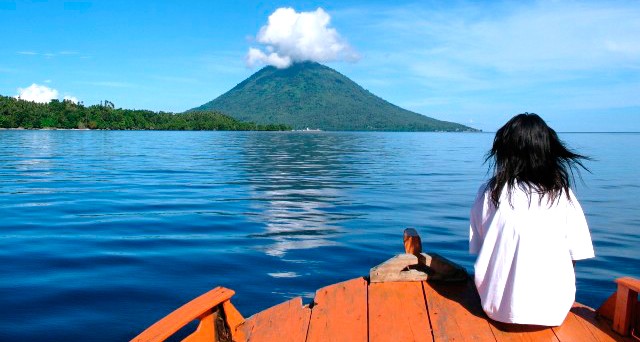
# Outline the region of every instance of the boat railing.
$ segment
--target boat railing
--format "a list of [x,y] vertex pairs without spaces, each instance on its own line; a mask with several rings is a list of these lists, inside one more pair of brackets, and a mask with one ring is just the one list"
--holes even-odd
[[622,277],[616,279],[617,287],[617,291],[609,297],[597,311],[598,315],[612,321],[612,326],[613,330],[623,336],[632,336],[640,340],[640,302],[637,297],[640,291],[640,279],[636,279],[631,277]]
[[181,341],[187,342],[214,341],[243,341],[244,337],[238,327],[244,322],[244,318],[233,305],[230,300],[235,293],[234,291],[223,287],[217,287],[212,290],[194,299],[163,318],[131,340],[138,342],[150,342],[163,341],[172,336],[188,324],[194,321],[199,321],[196,330]]

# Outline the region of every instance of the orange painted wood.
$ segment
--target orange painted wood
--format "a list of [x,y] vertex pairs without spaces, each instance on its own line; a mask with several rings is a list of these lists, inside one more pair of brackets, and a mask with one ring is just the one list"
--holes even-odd
[[493,321],[491,324],[491,328],[496,340],[500,342],[506,341],[513,342],[559,342],[559,341],[551,327],[545,327],[525,325],[506,324]]
[[640,279],[636,279],[631,277],[623,277],[616,280],[619,286],[622,285],[630,289],[632,299],[631,308],[629,315],[629,319],[632,320],[635,315],[635,322],[629,322],[632,327],[635,331],[635,335],[639,340],[640,338],[640,319],[640,302],[638,302],[638,294],[640,291]]
[[302,306],[302,300],[299,296],[288,301],[275,306],[254,315],[246,320],[242,328],[248,341],[253,342],[267,342],[280,341],[301,342],[305,342],[311,314],[311,309]]
[[606,299],[600,307],[596,310],[596,314],[609,320],[613,321],[615,310],[616,297],[616,293],[614,292],[611,296]]
[[462,283],[445,283],[441,284],[422,282],[433,332],[434,341],[496,341],[493,334],[486,315],[482,310],[475,286],[472,280]]
[[640,290],[640,280],[629,277],[624,277],[616,279],[618,286],[616,294],[616,301],[613,322],[613,330],[624,336],[630,335],[632,325],[637,325],[633,320],[634,316],[639,314],[635,311],[638,300],[638,293]]
[[233,340],[238,342],[247,340],[244,334],[245,333],[241,330],[241,326],[244,322],[244,318],[231,302],[231,299],[222,303],[223,308],[227,326],[231,329],[231,335]]
[[328,286],[317,291],[313,306],[307,339],[308,342],[334,341],[357,342],[367,342],[367,281],[363,278],[356,278],[348,281]]
[[626,287],[636,292],[640,292],[640,279],[636,279],[631,277],[623,277],[616,279],[616,283],[621,284]]
[[632,339],[620,336],[618,333],[614,332],[610,324],[607,320],[597,317],[595,311],[591,308],[576,302],[571,310],[571,312],[580,323],[588,329],[595,338],[599,341],[607,342],[612,341],[626,341],[631,342]]
[[369,285],[369,342],[400,341],[433,342],[432,334],[421,282],[388,282],[386,283],[373,283]]
[[232,290],[221,287],[218,287],[194,299],[163,318],[148,328],[139,335],[132,339],[132,341],[163,341],[187,324],[191,322],[216,306],[228,300],[236,293]]
[[552,329],[556,336],[561,341],[570,341],[593,342],[615,341],[611,339],[603,340],[594,335],[590,329],[584,324],[584,320],[576,316],[573,312],[569,312],[562,325],[558,327],[553,327]]
[[619,282],[616,297],[616,301],[613,324],[613,330],[624,336],[629,336],[633,311],[636,305],[638,293],[624,284]]
[[215,317],[217,316],[217,312],[208,311],[199,318],[200,322],[196,330],[191,334],[181,341],[183,342],[208,342],[216,340],[215,321]]

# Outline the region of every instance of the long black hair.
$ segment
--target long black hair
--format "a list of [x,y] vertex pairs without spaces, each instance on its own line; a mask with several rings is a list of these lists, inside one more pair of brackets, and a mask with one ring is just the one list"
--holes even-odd
[[573,152],[567,148],[559,138],[554,130],[548,126],[544,120],[535,113],[523,113],[515,116],[496,132],[492,148],[488,153],[485,162],[489,161],[494,173],[488,184],[493,204],[498,208],[501,192],[507,187],[509,202],[512,189],[517,186],[524,190],[526,187],[540,194],[540,202],[545,196],[551,205],[564,192],[569,200],[570,177],[572,179],[577,166],[589,171],[581,162],[590,158]]

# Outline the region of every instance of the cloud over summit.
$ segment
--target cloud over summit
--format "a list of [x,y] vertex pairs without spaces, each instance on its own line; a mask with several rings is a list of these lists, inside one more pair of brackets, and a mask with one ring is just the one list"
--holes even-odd
[[268,17],[268,23],[261,28],[256,37],[256,42],[260,44],[260,48],[250,48],[246,57],[247,66],[251,67],[261,64],[273,65],[278,68],[286,68],[295,62],[307,61],[326,62],[339,60],[354,61],[360,58],[353,49],[339,34],[336,29],[330,27],[330,15],[320,7],[312,12],[297,12],[292,8],[280,8]]

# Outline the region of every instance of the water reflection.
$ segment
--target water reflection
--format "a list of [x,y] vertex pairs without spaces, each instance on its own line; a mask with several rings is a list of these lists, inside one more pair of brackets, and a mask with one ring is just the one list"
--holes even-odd
[[[257,247],[268,255],[282,258],[290,250],[309,249],[338,244],[336,237],[343,232],[339,222],[353,217],[353,214],[342,213],[337,207],[349,202],[344,193],[344,188],[350,186],[350,179],[358,176],[358,171],[343,161],[345,156],[353,152],[353,143],[348,139],[328,133],[259,133],[249,136],[245,142],[247,146],[242,163],[251,194],[250,205],[253,211],[258,213],[251,218],[265,227],[263,231],[250,234],[252,238],[264,240]],[[298,275],[286,272],[271,275],[275,277],[293,277]]]
[[322,198],[335,197],[336,190],[322,189],[293,189],[285,191],[279,190],[264,192],[267,203],[264,207],[263,217],[266,225],[264,233],[252,234],[251,237],[266,238],[273,241],[262,248],[267,255],[282,257],[288,250],[297,249],[306,249],[332,245],[336,243],[330,239],[339,232],[339,227],[328,222],[325,213],[329,205],[315,199]]
[[16,170],[20,171],[20,175],[26,178],[33,177],[40,177],[52,175],[50,171],[51,165],[51,159],[55,157],[56,151],[52,137],[52,131],[38,131],[37,134],[32,134],[19,136],[21,146],[25,147],[23,154],[17,157],[21,158],[16,160],[14,166]]

